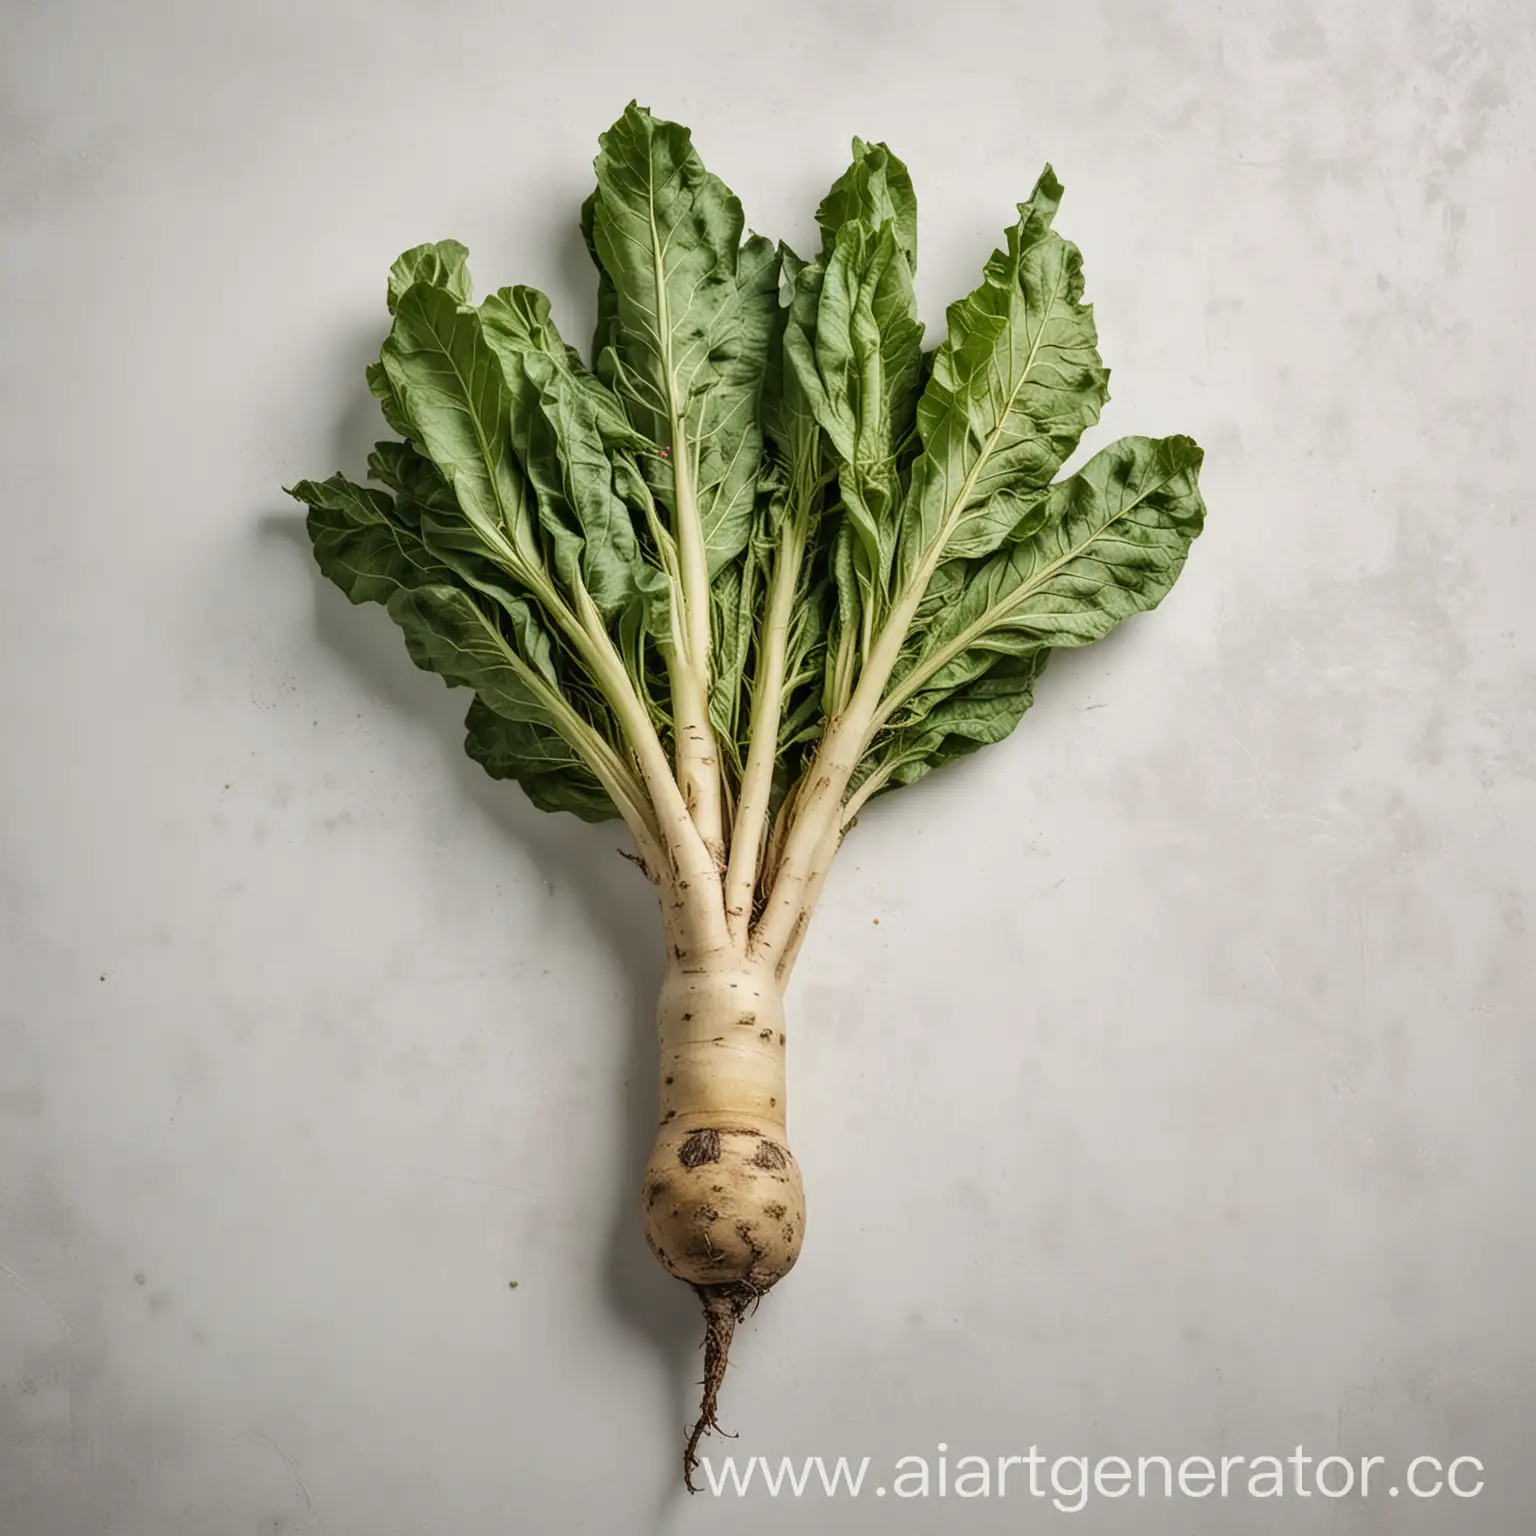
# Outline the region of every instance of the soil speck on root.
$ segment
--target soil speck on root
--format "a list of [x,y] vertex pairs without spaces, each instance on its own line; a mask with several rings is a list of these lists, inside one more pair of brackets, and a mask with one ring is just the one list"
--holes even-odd
[[685,1167],[691,1169],[706,1163],[719,1161],[721,1153],[719,1132],[713,1129],[702,1129],[690,1133],[682,1142],[678,1151],[679,1162]]

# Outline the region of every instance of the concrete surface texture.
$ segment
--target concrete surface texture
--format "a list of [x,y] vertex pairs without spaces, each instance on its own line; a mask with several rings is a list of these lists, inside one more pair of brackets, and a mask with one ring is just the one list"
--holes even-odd
[[[11,0],[0,19],[0,427],[5,483],[0,1114],[0,1529],[15,1536],[994,1531],[1512,1534],[1529,1528],[1536,1383],[1532,893],[1536,893],[1536,525],[1531,518],[1533,19],[1511,3],[646,5]],[[870,811],[845,848],[792,989],[791,1122],[811,1207],[803,1262],[743,1332],[714,1454],[872,1458],[862,1495],[682,1495],[676,1460],[699,1369],[696,1307],[644,1250],[635,1202],[656,1093],[648,1030],[661,961],[652,900],[611,830],[542,815],[460,755],[463,698],[412,668],[385,614],[351,608],[317,577],[284,483],[362,465],[379,425],[362,376],[383,335],[382,276],[400,248],[451,234],[469,244],[480,289],[534,282],[571,335],[589,333],[594,289],[575,221],[598,135],[632,96],[685,123],[760,230],[812,246],[814,206],[859,133],[909,160],[922,206],[920,301],[932,340],[1048,157],[1068,188],[1058,227],[1082,246],[1114,397],[1086,449],[1124,433],[1190,432],[1205,444],[1210,526],[1164,609],[1052,668],[1014,738]],[[1061,1497],[1059,1456],[1285,1456],[1385,1458],[1370,1495],[1191,1496]],[[1016,1465],[1003,1495],[936,1491],[944,1456],[1043,1455],[1039,1498]],[[1388,1495],[1415,1455],[1482,1462],[1476,1497]],[[930,1459],[929,1497],[895,1487],[900,1456]]]

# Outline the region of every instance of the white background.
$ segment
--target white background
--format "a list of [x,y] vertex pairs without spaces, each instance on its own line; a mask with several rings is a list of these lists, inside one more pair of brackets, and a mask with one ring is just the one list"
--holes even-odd
[[[1532,21],[1524,4],[639,5],[8,0],[0,54],[3,850],[0,1126],[0,1526],[9,1536],[767,1531],[1512,1534],[1529,1523],[1536,1367],[1531,914],[1536,797],[1532,397]],[[846,846],[792,989],[792,1131],[811,1197],[804,1260],[743,1332],[723,1408],[741,1454],[899,1455],[1150,1454],[1479,1455],[1488,1467],[1481,1499],[1096,1504],[1070,1518],[1035,1500],[687,1501],[676,1461],[699,1367],[695,1306],[644,1250],[634,1196],[655,1110],[649,1015],[660,966],[653,903],[611,830],[542,815],[460,755],[462,697],[412,668],[387,618],[321,584],[284,483],[362,466],[379,424],[362,376],[384,333],[383,274],[400,248],[451,234],[469,244],[481,291],[518,279],[546,288],[569,335],[588,334],[594,288],[575,224],[598,134],[633,96],[688,124],[759,230],[813,246],[812,210],[858,132],[909,159],[921,199],[920,303],[933,338],[1048,157],[1069,189],[1058,226],[1083,247],[1114,398],[1087,448],[1123,433],[1190,432],[1205,445],[1210,524],[1164,609],[1053,667],[1017,737],[871,811]]]

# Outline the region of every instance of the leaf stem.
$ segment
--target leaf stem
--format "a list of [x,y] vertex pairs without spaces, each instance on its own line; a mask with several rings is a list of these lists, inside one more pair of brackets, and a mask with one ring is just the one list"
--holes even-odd
[[522,679],[550,717],[555,729],[583,759],[607,791],[626,822],[647,865],[659,880],[665,876],[669,865],[663,854],[663,841],[649,796],[607,740],[571,706],[570,702],[509,644],[497,626],[474,604],[476,615],[515,673]]
[[784,966],[808,920],[807,899],[814,901],[813,879],[818,892],[817,859],[832,828],[840,830],[842,797],[867,745],[882,694],[897,661],[911,623],[942,552],[942,540],[935,540],[904,591],[899,595],[880,630],[845,711],[831,720],[804,779],[808,782],[785,838],[777,872],[761,918],[749,942],[749,954]]
[[655,872],[663,885],[669,930],[676,927],[690,949],[711,953],[724,947],[726,938],[718,864],[694,824],[648,710],[586,586],[577,575],[573,589],[574,608],[556,586],[549,572],[518,557],[511,563],[512,574],[529,587],[573,645],[614,716],[641,777],[638,792],[652,810],[658,855]]
[[708,562],[686,427],[686,404],[678,395],[664,249],[656,223],[653,189],[648,208],[655,290],[657,336],[661,343],[674,492],[674,526],[682,599],[682,633],[674,638],[678,656],[670,671],[677,782],[684,803],[718,870],[724,863],[724,831],[721,805],[720,756],[708,712],[711,656],[711,616]]
[[590,594],[579,580],[575,589],[576,611],[565,610],[576,629],[574,637],[634,756],[657,820],[658,833],[668,860],[659,872],[671,887],[669,921],[676,919],[692,950],[712,953],[725,947],[726,939],[718,863],[694,822],[653,725]]
[[866,802],[882,789],[901,760],[898,756],[890,755],[870,772],[843,804],[838,824],[845,833]]
[[916,563],[868,651],[846,708],[828,721],[828,729],[806,774],[810,783],[786,836],[773,886],[749,947],[752,952],[779,965],[787,964],[808,920],[817,858],[831,827],[841,823],[843,794],[878,724],[881,700],[927,586],[997,444],[1018,396],[1031,375],[1061,278],[1060,274],[1016,378],[953,498],[945,508],[929,542],[919,551],[913,550]]
[[675,646],[671,680],[678,785],[700,834],[719,865],[724,862],[724,829],[721,800],[720,759],[708,708],[711,655],[711,612],[707,554],[698,510],[686,426],[674,403],[669,416],[674,484],[674,534],[678,552],[683,628]]
[[786,982],[798,956],[809,928],[809,919],[819,900],[826,880],[846,829],[846,823],[835,819],[829,826],[814,854],[802,897],[800,910],[789,937],[774,967],[775,979],[782,985]]
[[734,941],[744,947],[752,913],[759,861],[765,835],[783,700],[788,641],[809,524],[809,505],[802,498],[785,522],[784,536],[776,550],[769,585],[753,690],[748,757],[743,773],[725,884],[726,923]]

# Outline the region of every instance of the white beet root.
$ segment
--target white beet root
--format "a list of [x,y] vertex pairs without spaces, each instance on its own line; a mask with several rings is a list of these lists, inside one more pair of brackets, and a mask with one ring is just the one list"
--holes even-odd
[[707,1318],[705,1377],[701,1409],[684,1456],[690,1482],[698,1439],[716,1426],[716,1404],[736,1321],[792,1268],[800,1252],[805,1218],[801,1172],[788,1146],[785,1121],[785,1025],[781,991],[767,968],[736,965],[722,968],[674,962],[665,979],[657,1009],[661,1072],[660,1123],[641,1188],[647,1243],[668,1272],[696,1288]]

